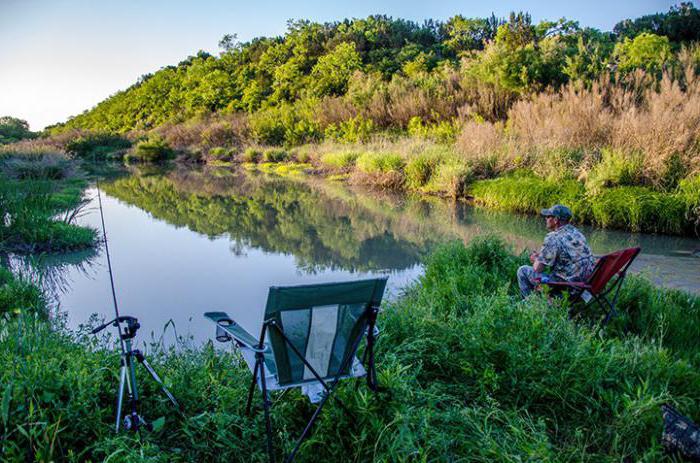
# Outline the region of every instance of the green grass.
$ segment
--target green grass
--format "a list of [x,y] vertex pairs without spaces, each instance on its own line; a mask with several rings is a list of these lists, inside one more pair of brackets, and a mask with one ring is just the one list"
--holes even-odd
[[[57,252],[82,249],[93,246],[96,242],[97,236],[96,231],[90,228],[80,227],[72,223],[71,211],[82,206],[82,188],[86,184],[80,179],[62,182],[43,180],[10,180],[0,177],[0,215],[6,219],[0,224],[0,250],[7,252]],[[57,218],[63,214],[65,218]]]
[[[601,335],[566,319],[566,307],[551,306],[540,296],[521,302],[513,277],[522,258],[512,255],[500,240],[486,237],[470,244],[452,243],[441,248],[427,260],[425,275],[401,297],[383,305],[377,356],[380,381],[387,391],[374,395],[345,381],[338,394],[355,415],[351,417],[331,401],[302,449],[298,461],[549,461],[553,462],[662,461],[660,403],[672,402],[690,417],[700,418],[700,375],[696,334],[700,324],[698,298],[675,291],[660,290],[637,278],[625,286],[620,308],[633,333],[625,335],[619,322]],[[4,408],[1,426],[3,455],[10,459],[73,461],[264,461],[264,429],[261,412],[250,418],[242,414],[250,376],[237,354],[205,347],[165,352],[149,350],[149,359],[183,405],[184,416],[178,417],[150,381],[143,380],[143,410],[150,419],[165,417],[164,428],[140,438],[124,434],[117,436],[111,431],[118,356],[108,343],[99,343],[84,330],[72,333],[27,316],[0,325],[0,357],[5,367],[0,370]],[[272,409],[277,452],[289,451],[292,436],[301,431],[313,408],[294,390]],[[655,335],[664,327],[670,328],[662,338]]]
[[405,160],[400,154],[389,152],[363,152],[357,159],[356,166],[359,171],[368,174],[383,174],[391,172],[401,172],[405,165]]
[[334,151],[323,154],[320,159],[321,163],[326,166],[336,169],[345,169],[353,166],[359,156],[359,153],[352,151]]
[[267,148],[263,153],[262,158],[263,162],[272,163],[277,163],[286,161],[290,158],[288,152],[283,149],[275,148]]
[[692,234],[693,224],[694,191],[691,186],[686,186],[686,190],[670,193],[655,191],[648,187],[638,186],[621,186],[602,188],[595,192],[587,191],[582,183],[572,180],[546,180],[527,174],[521,174],[474,182],[469,189],[469,194],[473,196],[475,203],[486,208],[510,212],[537,214],[541,209],[556,203],[566,204],[572,209],[576,221],[593,224],[606,228],[615,228],[638,232],[677,234]]

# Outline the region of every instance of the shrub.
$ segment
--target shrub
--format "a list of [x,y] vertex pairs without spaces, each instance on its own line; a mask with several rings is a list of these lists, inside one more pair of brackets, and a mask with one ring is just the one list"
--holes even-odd
[[273,163],[282,162],[288,160],[289,156],[286,150],[276,148],[267,148],[263,153],[262,158],[264,162],[275,162]]
[[174,156],[174,152],[164,139],[157,137],[153,137],[153,138],[139,142],[133,151],[127,155],[127,161],[146,162],[156,162],[166,160],[171,158]]
[[75,174],[75,167],[71,161],[63,155],[59,154],[53,154],[51,155],[45,155],[29,157],[12,157],[1,160],[0,168],[4,174],[11,178],[22,180],[36,180],[47,179],[58,180],[67,178]]
[[424,186],[424,191],[429,192],[445,194],[454,199],[463,197],[467,185],[472,177],[472,169],[462,161],[455,159],[447,159],[436,164],[435,172],[428,183]]
[[241,156],[241,161],[247,163],[255,163],[259,162],[262,158],[262,152],[259,148],[251,147],[247,147],[244,151]]
[[637,185],[642,182],[643,174],[643,159],[640,155],[626,156],[618,151],[604,149],[602,152],[602,160],[592,168],[586,181],[586,188],[593,193],[599,192],[604,188],[616,186],[626,186]]
[[408,184],[409,187],[417,189],[427,184],[434,172],[436,167],[437,161],[434,157],[424,154],[419,154],[408,161],[405,168],[405,172]]
[[336,124],[331,124],[327,126],[324,132],[325,138],[347,143],[368,142],[372,134],[376,131],[376,127],[372,119],[366,118],[360,115],[358,115],[348,120],[340,122]]
[[104,160],[122,154],[131,147],[131,142],[122,136],[108,133],[94,133],[92,134],[82,135],[68,142],[65,147],[67,152],[81,158],[100,160]]
[[431,139],[439,143],[450,143],[454,142],[461,131],[461,125],[457,119],[450,121],[441,121],[431,124],[424,124],[422,119],[418,116],[414,116],[408,121],[407,132],[411,136],[421,137]]
[[345,169],[351,167],[355,162],[359,156],[359,153],[352,151],[333,151],[323,154],[320,159],[321,163],[329,167],[336,169]]

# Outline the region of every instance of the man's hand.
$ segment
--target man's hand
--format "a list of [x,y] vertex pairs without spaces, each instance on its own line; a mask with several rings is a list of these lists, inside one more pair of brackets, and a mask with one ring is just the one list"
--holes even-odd
[[536,251],[534,251],[530,253],[529,259],[531,263],[532,264],[534,265],[536,260],[539,256],[539,253]]

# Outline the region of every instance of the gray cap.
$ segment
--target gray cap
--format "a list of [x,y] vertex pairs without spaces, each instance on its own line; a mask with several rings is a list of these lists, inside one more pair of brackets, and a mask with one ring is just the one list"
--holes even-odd
[[559,218],[557,219],[569,220],[572,218],[572,214],[571,210],[567,207],[561,204],[557,204],[549,208],[541,210],[541,216],[549,216]]

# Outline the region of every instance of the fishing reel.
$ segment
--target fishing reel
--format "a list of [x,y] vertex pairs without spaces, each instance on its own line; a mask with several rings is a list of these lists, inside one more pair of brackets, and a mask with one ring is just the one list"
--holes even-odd
[[126,416],[123,420],[122,425],[123,429],[127,431],[132,431],[136,432],[142,427],[149,431],[153,431],[153,427],[151,423],[147,422],[144,418],[137,414],[132,414]]
[[[103,324],[95,328],[91,332],[92,334],[96,334],[103,330],[107,327],[111,325],[120,329],[119,335],[122,340],[131,339],[135,337],[138,330],[141,326],[137,318],[130,316],[120,316]],[[125,323],[125,326],[121,327],[121,323]]]

